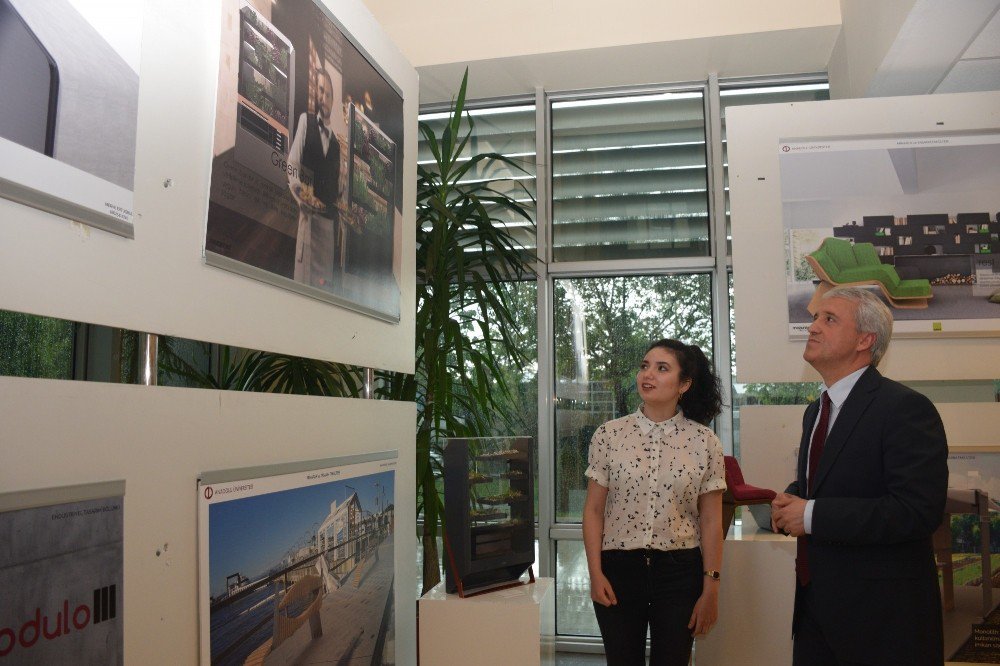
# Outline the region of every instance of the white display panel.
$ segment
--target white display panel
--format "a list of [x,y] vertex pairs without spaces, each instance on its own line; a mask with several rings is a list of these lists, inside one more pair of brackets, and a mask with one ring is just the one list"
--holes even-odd
[[[903,136],[927,138],[996,133],[1000,126],[994,110],[1000,107],[1000,92],[915,97],[848,100],[742,107],[727,109],[733,244],[737,368],[739,381],[816,381],[817,375],[802,359],[803,341],[789,340],[788,298],[786,288],[786,235],[783,221],[781,145],[853,140],[865,141]],[[929,330],[915,333],[932,339],[894,339],[880,368],[890,378],[906,380],[990,379],[1000,376],[1000,357],[997,339],[954,338],[945,325],[939,333],[931,322]],[[945,208],[938,212],[955,214],[982,210],[994,216],[1000,208],[1000,199],[996,204],[978,188],[973,210]],[[899,210],[898,216],[924,211]],[[797,202],[800,209],[809,202]]]
[[0,6],[0,89],[5,90],[0,102],[0,195],[129,238],[134,234],[132,229],[142,5],[128,0],[6,0]]
[[340,663],[363,654],[373,663],[394,663],[395,622],[399,617],[393,605],[394,563],[394,483],[396,451],[304,463],[294,470],[257,468],[204,474],[198,482],[200,663],[239,665],[260,660],[278,663],[319,659]]
[[197,480],[204,471],[251,466],[268,466],[385,451],[387,441],[398,450],[394,499],[395,609],[399,609],[395,642],[396,664],[415,664],[416,618],[403,610],[414,608],[416,584],[415,483],[415,406],[409,403],[276,395],[12,378],[0,378],[0,419],[3,423],[4,464],[0,466],[0,486],[9,492],[124,478],[128,488],[124,519],[125,578],[123,607],[129,610],[125,631],[125,664],[198,664],[198,605]]
[[360,0],[330,0],[324,4],[402,91],[404,127],[402,214],[400,249],[400,317],[397,325],[204,265],[203,254],[217,87],[222,13],[220,3],[186,0],[172,3],[147,3],[142,47],[135,176],[132,241],[6,199],[0,200],[0,308],[11,310],[398,371],[412,372],[414,353],[414,234],[418,85],[417,74],[388,39]]
[[[805,405],[757,405],[740,407],[740,465],[747,483],[760,487],[782,492],[796,475],[797,451],[800,442]],[[1000,403],[935,403],[944,424],[949,448],[964,451],[993,450],[1000,442]]]

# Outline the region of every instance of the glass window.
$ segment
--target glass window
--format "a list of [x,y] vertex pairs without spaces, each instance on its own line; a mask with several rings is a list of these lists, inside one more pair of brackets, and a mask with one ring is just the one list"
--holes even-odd
[[86,325],[84,358],[82,378],[88,381],[134,384],[139,382],[139,359],[140,333],[129,330],[98,325]]
[[10,311],[0,310],[0,375],[42,378],[73,379],[74,323],[66,320],[38,316]]
[[704,104],[703,92],[698,91],[554,102],[552,106],[552,175],[553,261],[642,258],[676,256],[706,256],[710,254]]
[[605,421],[622,416],[637,409],[639,402],[635,386],[635,372],[649,344],[656,339],[671,337],[700,346],[711,358],[713,329],[712,316],[711,274],[700,273],[678,275],[556,279],[554,290],[555,388],[556,522],[580,522],[586,489],[585,471],[590,440],[596,428]]
[[[469,109],[462,131],[468,131],[470,120],[472,124],[472,134],[459,159],[466,162],[474,155],[498,152],[514,164],[484,161],[473,167],[459,182],[469,184],[489,180],[504,179],[492,186],[518,201],[534,220],[536,188],[535,113],[535,104]],[[498,218],[506,221],[506,226],[518,244],[531,252],[536,248],[535,227],[522,218],[515,218],[507,213],[500,213]],[[448,118],[447,112],[421,114],[419,119],[430,127],[436,137],[440,138]],[[435,171],[436,160],[430,146],[421,135],[418,152],[418,165]]]
[[158,340],[158,383],[163,386],[169,386],[193,388],[205,388],[211,386],[208,378],[212,376],[212,350],[217,346],[210,343],[169,336],[161,336]]
[[560,635],[587,636],[596,636],[600,635],[590,595],[590,579],[583,542],[578,540],[562,539],[557,542],[556,553],[556,632]]

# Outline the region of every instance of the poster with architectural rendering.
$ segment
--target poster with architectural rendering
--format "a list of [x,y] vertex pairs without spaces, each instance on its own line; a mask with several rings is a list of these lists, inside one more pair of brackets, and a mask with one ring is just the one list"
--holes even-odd
[[[1000,453],[994,450],[982,452],[951,452],[948,457],[949,479],[949,490],[977,490],[986,493],[991,502],[990,521],[990,550],[992,554],[1000,553],[1000,513],[997,509],[1000,498]],[[982,586],[981,558],[980,517],[974,513],[955,513],[951,517],[953,578],[955,585]],[[994,587],[1000,586],[1000,569],[994,564]]]
[[128,0],[2,0],[0,8],[0,196],[128,237],[133,237],[132,215],[143,3]]
[[45,495],[39,492],[0,495],[0,664],[71,664],[106,665],[123,664],[123,496],[51,504],[16,508],[26,495]]
[[399,88],[368,57],[325,6],[312,0],[222,0],[223,17],[214,145],[205,248],[206,263],[392,322],[399,321],[402,225],[403,101]]
[[931,135],[783,141],[778,145],[786,258],[786,277],[789,333],[792,338],[805,338],[817,298],[834,285],[846,284],[863,285],[880,295],[893,312],[896,336],[1000,335],[1000,134],[940,134]]
[[240,472],[206,474],[199,483],[199,601],[201,625],[201,662],[206,664],[393,663],[395,627],[394,588],[394,487],[396,456],[395,452],[326,462],[321,467],[271,476],[242,477]]

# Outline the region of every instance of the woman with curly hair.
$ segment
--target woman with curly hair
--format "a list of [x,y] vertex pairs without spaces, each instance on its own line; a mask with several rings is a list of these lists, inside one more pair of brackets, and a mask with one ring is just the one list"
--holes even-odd
[[708,425],[721,410],[719,382],[701,348],[665,338],[651,344],[639,366],[635,379],[642,403],[636,412],[603,424],[593,435],[586,474],[589,480],[583,516],[583,534],[595,610],[609,666],[636,666],[645,664],[645,641],[648,627],[651,643],[651,665],[687,666],[695,636],[707,634],[717,620],[722,550],[722,493],[726,488],[722,444]]

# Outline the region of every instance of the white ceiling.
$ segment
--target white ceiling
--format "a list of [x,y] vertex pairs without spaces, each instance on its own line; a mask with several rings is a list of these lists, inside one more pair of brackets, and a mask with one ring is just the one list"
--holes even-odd
[[[894,4],[896,19],[885,21],[894,11],[875,12],[876,7],[849,0],[761,0],[750,16],[743,0],[713,0],[697,12],[678,0],[616,0],[614,12],[597,0],[510,0],[503,11],[480,0],[436,0],[424,4],[403,0],[363,0],[404,54],[416,66],[420,76],[421,104],[451,101],[466,67],[470,68],[470,98],[532,94],[538,88],[554,91],[704,80],[708,71],[726,77],[803,73],[832,70],[831,55],[846,28],[848,53],[860,57],[862,87],[841,94],[875,97],[919,94],[1000,90],[1000,0],[905,0]],[[851,34],[857,22],[879,24]],[[844,13],[850,1],[852,24],[850,29]],[[873,46],[876,51],[870,62],[866,59]],[[665,11],[677,20],[662,20]]]
[[997,11],[947,74],[934,92],[950,92],[1000,90],[1000,11]]
[[920,94],[1000,90],[1000,0],[917,0],[875,75],[866,94],[870,97]]
[[734,35],[499,58],[469,62],[447,63],[418,67],[422,104],[451,101],[467,66],[470,73],[469,98],[479,98],[532,94],[538,86],[549,92],[668,82],[704,81],[707,72],[717,72],[720,77],[757,76],[825,71],[840,26],[818,26],[776,32]]
[[824,72],[840,28],[840,0],[708,0],[696,4],[686,0],[506,0],[500,5],[479,0],[432,0],[426,4],[407,0],[363,0],[421,77],[421,103],[451,101],[467,65],[470,71],[470,98],[533,94],[538,87],[553,91],[705,80],[711,71],[725,77]]

